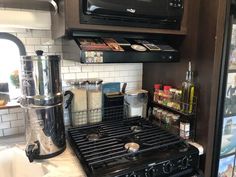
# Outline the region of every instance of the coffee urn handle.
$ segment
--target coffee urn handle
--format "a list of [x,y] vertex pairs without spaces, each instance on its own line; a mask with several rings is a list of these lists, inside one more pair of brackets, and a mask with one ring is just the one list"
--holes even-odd
[[65,109],[66,108],[67,109],[71,104],[72,100],[74,96],[74,94],[70,91],[66,91],[64,95],[64,96],[69,95],[69,97],[66,101]]

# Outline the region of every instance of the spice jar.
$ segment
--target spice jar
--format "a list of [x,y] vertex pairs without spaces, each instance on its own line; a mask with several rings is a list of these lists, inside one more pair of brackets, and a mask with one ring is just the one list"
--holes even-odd
[[170,92],[171,86],[164,86],[164,90],[162,91],[164,91],[163,100],[162,104],[164,105],[168,105],[168,104],[171,100],[171,96]]
[[[66,108],[71,110],[68,110],[69,116],[72,127],[73,126],[83,125],[88,123],[87,116],[87,92],[86,88],[87,82],[86,80],[79,79],[81,80],[69,80],[68,79],[67,84],[69,88],[69,91],[65,91],[68,93],[70,91],[73,95],[73,97],[71,101],[71,107]],[[67,111],[66,109],[65,112]]]
[[190,123],[187,121],[181,121],[180,124],[180,137],[182,137],[184,139],[189,139],[190,135]]
[[157,107],[153,107],[152,114],[157,120],[157,112],[158,108]]
[[182,95],[182,91],[180,90],[176,90],[176,97],[175,101],[176,105],[175,103],[175,109],[180,110],[181,100]]
[[161,121],[165,123],[166,123],[166,117],[168,112],[164,111],[162,111],[161,116]]
[[180,115],[176,114],[173,114],[172,117],[172,125],[176,127],[179,127],[179,123]]
[[88,119],[89,123],[94,123],[101,122],[102,120],[102,95],[101,86],[103,81],[100,79],[89,79],[88,82]]
[[152,99],[156,102],[158,102],[159,98],[159,93],[161,86],[160,84],[155,84],[154,87],[154,99]]
[[171,124],[172,119],[172,115],[174,114],[171,113],[167,113],[166,118],[165,120],[166,124]]
[[157,112],[157,118],[160,122],[162,118],[162,112],[164,112],[160,109],[158,109]]

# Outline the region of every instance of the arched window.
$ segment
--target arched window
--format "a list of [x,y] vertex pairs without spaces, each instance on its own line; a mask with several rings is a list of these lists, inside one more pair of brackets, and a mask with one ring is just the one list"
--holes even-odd
[[0,99],[5,99],[3,100],[11,99],[11,100],[15,99],[20,96],[19,79],[19,78],[20,56],[26,54],[24,45],[23,44],[18,38],[13,35],[6,33],[0,33]]

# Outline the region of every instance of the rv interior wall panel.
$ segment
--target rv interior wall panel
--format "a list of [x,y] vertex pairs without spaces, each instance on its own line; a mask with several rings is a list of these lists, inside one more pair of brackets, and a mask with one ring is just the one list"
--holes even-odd
[[6,29],[7,28],[29,29],[35,29],[50,30],[51,28],[51,17],[50,12],[42,11],[31,10],[13,9],[0,9],[0,29],[2,28]]

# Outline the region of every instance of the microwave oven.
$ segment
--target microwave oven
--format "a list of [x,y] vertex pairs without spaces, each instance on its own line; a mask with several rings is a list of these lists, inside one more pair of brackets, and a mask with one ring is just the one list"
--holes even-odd
[[184,0],[129,0],[125,1],[117,0],[80,0],[80,23],[83,24],[108,25],[117,26],[121,26],[140,27],[149,28],[172,29],[180,29],[181,23],[182,18],[184,10]]

